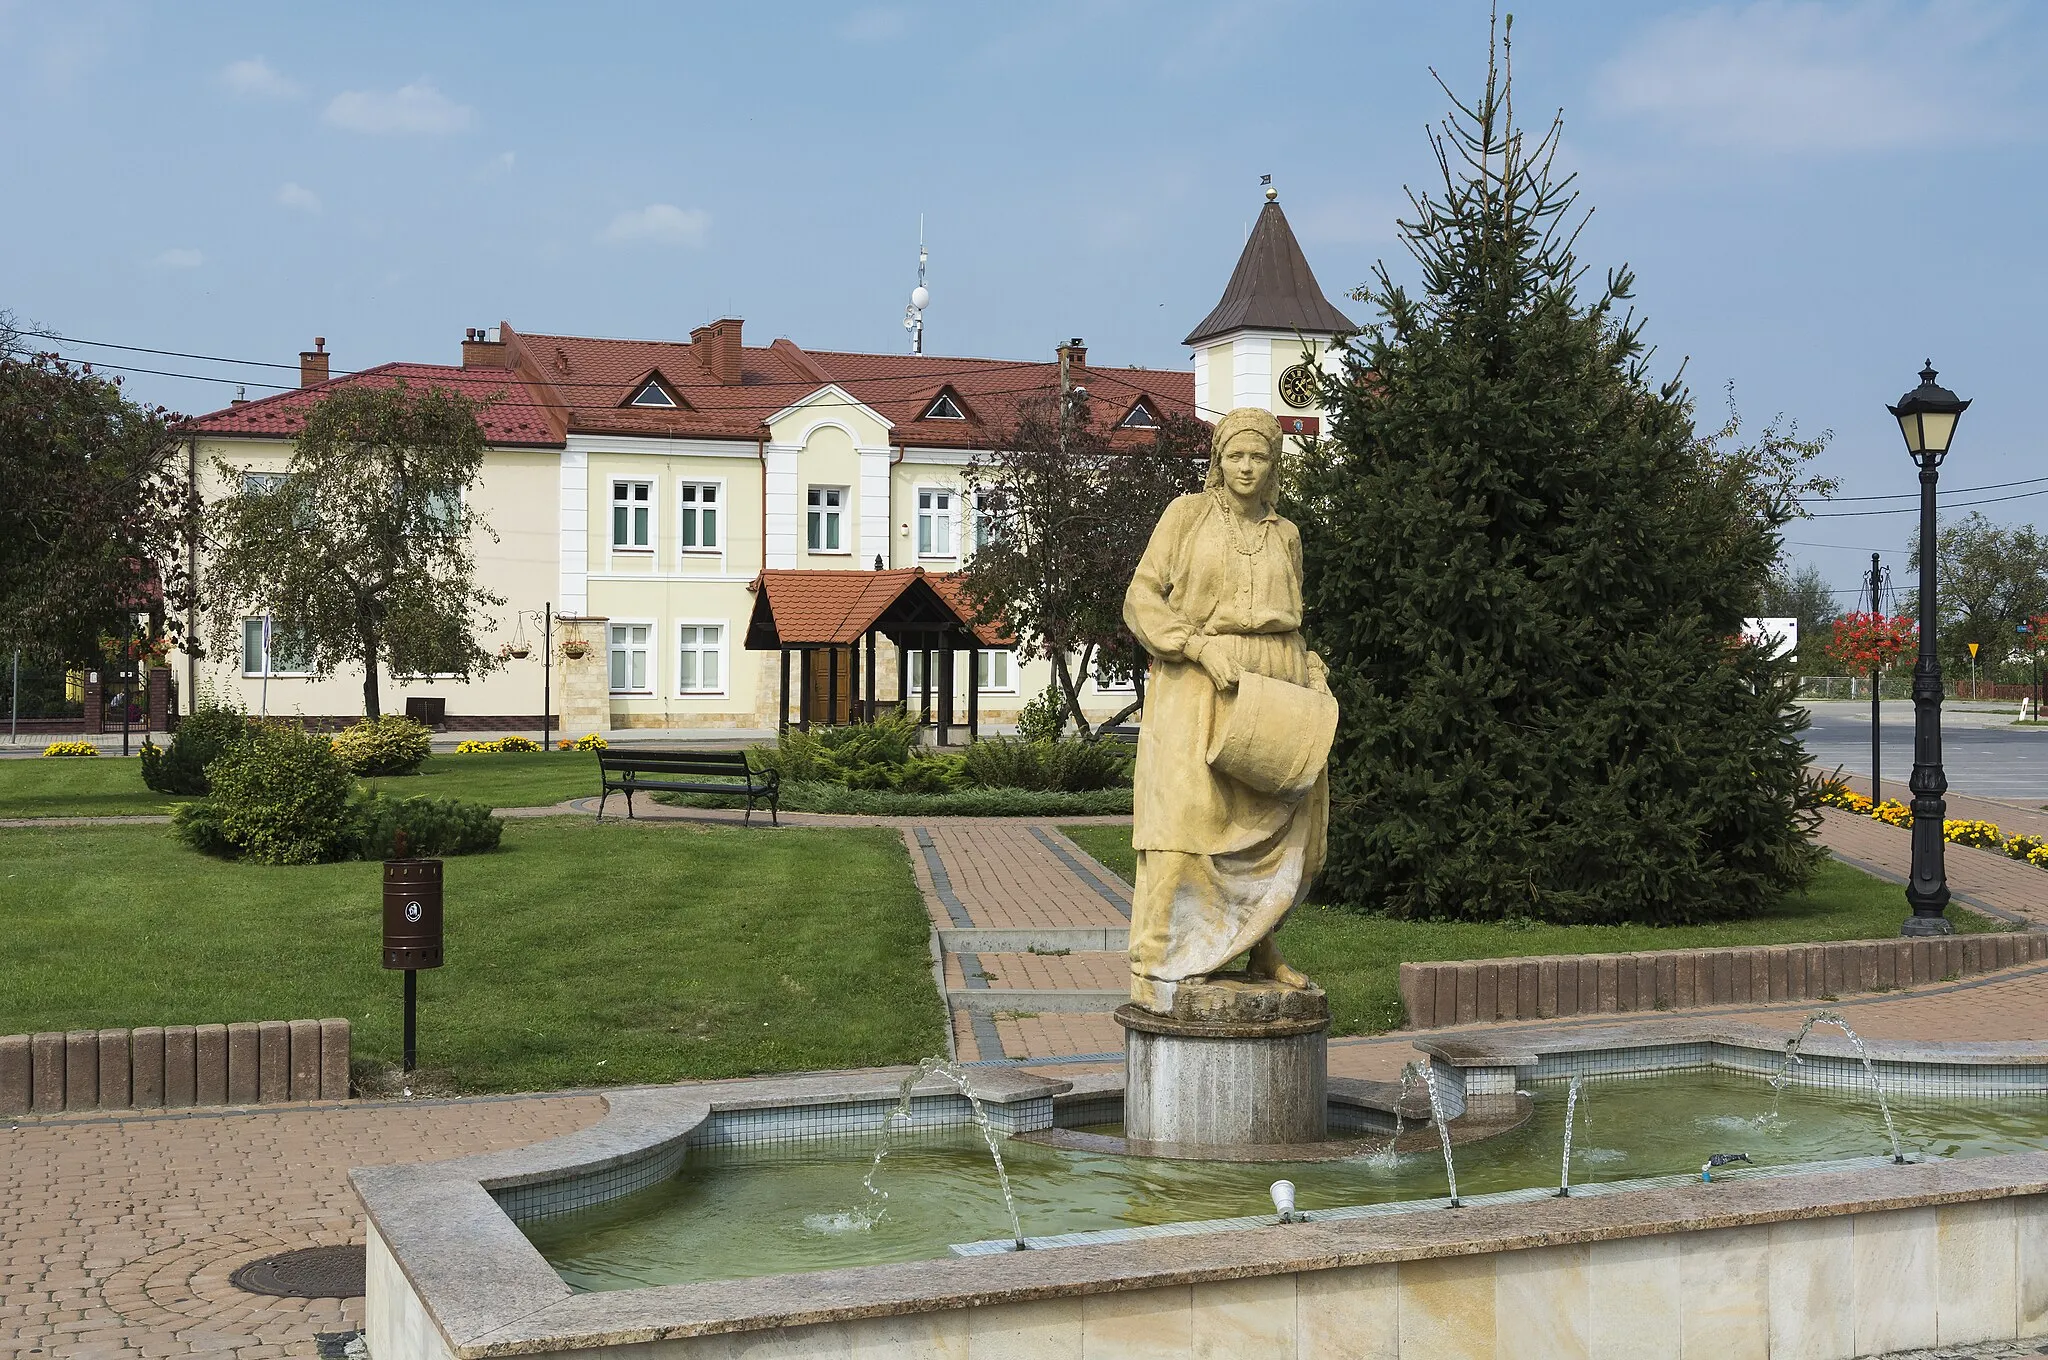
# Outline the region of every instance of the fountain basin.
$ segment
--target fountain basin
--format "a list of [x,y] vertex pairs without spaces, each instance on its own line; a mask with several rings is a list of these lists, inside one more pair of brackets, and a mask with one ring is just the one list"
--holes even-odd
[[[771,1337],[785,1354],[1029,1354],[1032,1343],[1077,1354],[1085,1338],[1115,1354],[1119,1337],[1202,1337],[1235,1353],[1448,1354],[1448,1340],[1495,1318],[1555,1319],[1577,1336],[1684,1336],[1688,1354],[1847,1354],[1930,1345],[1941,1341],[2041,1335],[2048,1320],[2048,1154],[2024,1153],[1909,1166],[1865,1165],[1810,1174],[1742,1174],[1707,1185],[1674,1177],[1575,1189],[1570,1200],[1553,1199],[1545,1182],[1490,1195],[1477,1161],[1459,1168],[1477,1195],[1452,1212],[1438,1198],[1329,1214],[1305,1172],[1295,1174],[1311,1221],[1276,1228],[1270,1215],[1037,1238],[1039,1250],[577,1293],[514,1223],[587,1208],[664,1181],[706,1130],[727,1141],[787,1146],[822,1129],[877,1128],[896,1091],[887,1073],[607,1092],[611,1113],[591,1129],[532,1148],[438,1164],[357,1171],[353,1177],[370,1215],[369,1344],[377,1358],[563,1354],[664,1340],[663,1357],[725,1356]],[[1509,1044],[1439,1039],[1447,1105],[1494,1074],[1576,1065],[1605,1076],[1682,1066],[1774,1067],[1786,1034],[1672,1022],[1615,1026],[1596,1044],[1585,1030],[1516,1035]],[[2048,1093],[2048,1045],[1951,1048],[1871,1045],[1893,1091],[1921,1081],[1930,1100],[1966,1081],[1975,1093]],[[1118,1091],[1101,1079],[1080,1090],[1024,1074],[986,1070],[990,1116],[1017,1132],[1105,1114]],[[931,1129],[965,1124],[964,1102],[933,1092],[917,1117]],[[1831,1045],[1815,1040],[1794,1080],[1812,1082]],[[1593,1086],[1594,1121],[1581,1140],[1598,1144],[1601,1091]]]

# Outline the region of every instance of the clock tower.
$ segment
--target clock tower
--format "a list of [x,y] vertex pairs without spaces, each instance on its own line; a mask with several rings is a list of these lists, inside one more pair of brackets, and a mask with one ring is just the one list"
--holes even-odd
[[1332,337],[1356,328],[1323,294],[1279,205],[1277,189],[1266,188],[1264,205],[1220,301],[1182,342],[1193,349],[1196,413],[1212,423],[1233,408],[1250,406],[1272,411],[1290,437],[1319,433],[1323,414],[1314,392],[1316,369],[1324,364]]

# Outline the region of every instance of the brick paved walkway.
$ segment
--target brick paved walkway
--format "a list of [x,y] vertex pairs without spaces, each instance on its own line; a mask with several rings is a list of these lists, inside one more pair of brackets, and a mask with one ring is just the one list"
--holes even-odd
[[352,1166],[429,1160],[530,1143],[582,1128],[602,1115],[601,1099],[580,1095],[384,1105],[320,1105],[217,1114],[47,1117],[0,1130],[0,1358],[43,1356],[74,1360],[201,1355],[243,1359],[312,1354],[315,1332],[352,1330],[361,1323],[361,1300],[290,1300],[245,1293],[228,1283],[229,1272],[247,1261],[281,1251],[362,1241],[361,1207],[344,1176]]

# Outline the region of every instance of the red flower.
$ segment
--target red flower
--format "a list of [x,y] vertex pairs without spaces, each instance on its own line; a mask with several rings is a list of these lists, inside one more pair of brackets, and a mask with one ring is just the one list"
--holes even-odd
[[1874,672],[1888,668],[1917,647],[1917,627],[1914,619],[1907,615],[1889,617],[1876,613],[1850,613],[1836,620],[1824,653],[1829,659],[1853,671]]

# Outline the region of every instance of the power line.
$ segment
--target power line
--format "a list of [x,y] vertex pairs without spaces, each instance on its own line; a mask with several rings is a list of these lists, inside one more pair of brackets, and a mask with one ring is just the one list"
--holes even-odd
[[[1938,507],[1944,510],[1963,509],[2044,495],[2048,495],[2048,486],[2039,490],[1958,503],[1952,503]],[[1817,519],[1918,513],[1919,507],[1915,505],[1891,509],[1809,514],[1807,518]],[[1966,494],[1968,489],[1956,494]]]
[[[2048,477],[2043,477],[1970,487],[1950,488],[1950,494],[1966,494],[2048,482]],[[1920,493],[1916,491],[1881,495],[1842,497],[1826,496],[1818,498],[1830,503],[1840,503],[1906,499],[1917,500]],[[1802,499],[1814,499],[1817,493],[1810,493]]]

